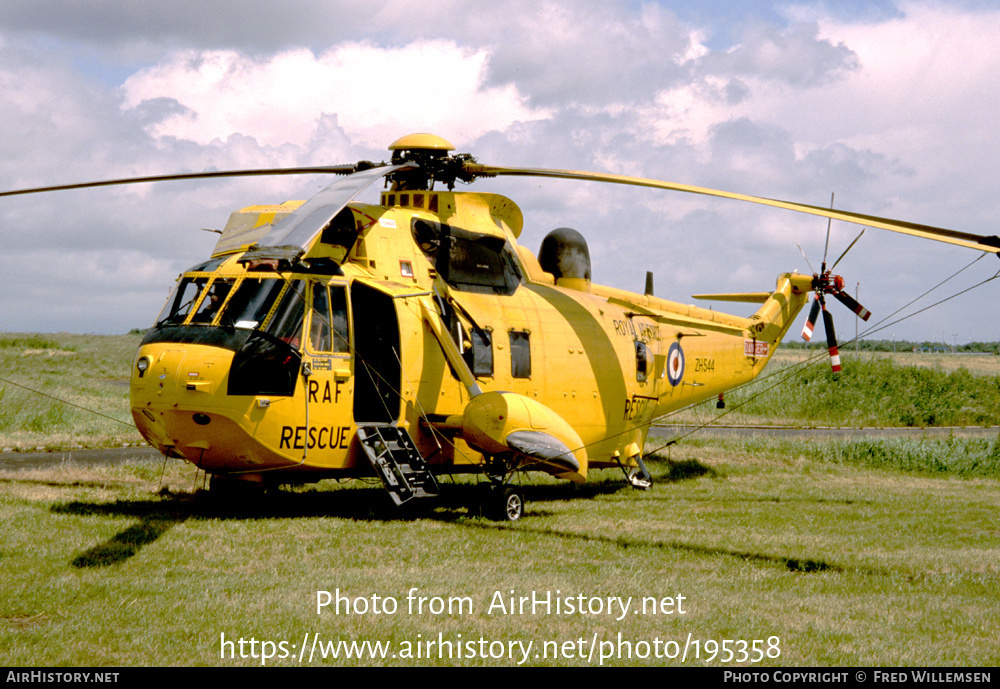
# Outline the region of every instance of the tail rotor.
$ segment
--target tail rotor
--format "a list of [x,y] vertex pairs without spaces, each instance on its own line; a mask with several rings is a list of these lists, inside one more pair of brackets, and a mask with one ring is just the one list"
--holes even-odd
[[[827,310],[825,296],[831,295],[866,322],[872,314],[869,310],[844,291],[844,281],[841,276],[833,274],[833,270],[840,261],[864,234],[864,230],[856,237],[829,269],[827,269],[826,258],[829,245],[830,226],[828,222],[826,245],[820,271],[813,274],[812,290],[816,293],[802,333],[803,340],[811,340],[820,311],[822,311],[825,330],[832,371],[837,375],[841,370],[839,351],[832,314]],[[833,205],[833,196],[831,196],[831,209]],[[806,257],[800,245],[800,252]]]

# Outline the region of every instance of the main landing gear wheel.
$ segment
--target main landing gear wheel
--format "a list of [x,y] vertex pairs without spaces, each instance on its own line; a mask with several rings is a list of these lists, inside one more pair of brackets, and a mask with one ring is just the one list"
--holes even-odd
[[246,478],[235,478],[216,474],[211,476],[209,487],[209,497],[212,502],[222,507],[230,508],[251,506],[258,505],[265,494],[265,484],[256,477]]
[[489,496],[487,505],[490,518],[497,521],[516,522],[524,515],[525,499],[520,489],[512,485],[503,485],[492,489]]

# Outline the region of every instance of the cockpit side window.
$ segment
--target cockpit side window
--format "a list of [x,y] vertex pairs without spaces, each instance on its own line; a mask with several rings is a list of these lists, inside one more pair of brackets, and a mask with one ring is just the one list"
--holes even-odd
[[310,334],[310,346],[315,351],[332,351],[332,329],[330,323],[329,299],[326,287],[315,283],[312,288],[313,294],[313,310],[311,315]]
[[313,288],[313,311],[311,316],[310,343],[314,351],[331,351],[341,354],[348,354],[350,350],[345,286],[332,285],[328,287],[316,284]]
[[334,330],[334,352],[339,353],[350,353],[346,286],[330,286],[330,290],[332,317],[332,322]]

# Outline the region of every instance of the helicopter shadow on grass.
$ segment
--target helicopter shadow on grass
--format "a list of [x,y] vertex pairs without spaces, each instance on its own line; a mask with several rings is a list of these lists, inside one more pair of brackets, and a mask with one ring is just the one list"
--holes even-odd
[[[562,531],[550,528],[532,526],[533,518],[550,516],[555,513],[540,506],[546,503],[596,498],[630,491],[629,485],[610,472],[605,478],[583,484],[555,484],[522,486],[524,494],[531,508],[527,520],[516,525],[479,520],[463,520],[462,526],[487,530],[501,529],[535,537],[539,535],[557,538],[611,544],[621,548],[646,549],[657,551],[677,550],[707,556],[725,556],[752,563],[780,567],[792,572],[807,573],[825,572],[844,573],[847,569],[823,560],[798,557],[786,557],[755,552],[704,546],[676,541],[646,540],[624,536],[609,536]],[[654,485],[677,483],[687,480],[702,478],[713,479],[722,477],[715,469],[695,459],[676,460],[660,455],[653,455],[645,459]],[[434,516],[445,521],[458,521],[458,513],[450,518],[441,516],[440,511]],[[884,574],[875,570],[863,570],[870,574]]]
[[386,494],[381,488],[364,488],[344,491],[312,491],[296,492],[278,491],[273,494],[260,495],[256,501],[237,504],[232,501],[218,501],[202,490],[192,493],[178,493],[162,490],[157,498],[108,502],[73,501],[54,504],[51,510],[54,514],[122,518],[134,518],[135,522],[107,539],[74,557],[71,563],[76,568],[107,567],[125,562],[146,546],[152,544],[171,528],[190,519],[211,520],[251,520],[320,517],[340,517],[354,519],[398,519],[413,518],[408,512],[393,511]]
[[[333,517],[357,520],[392,521],[427,519],[452,523],[484,516],[484,505],[485,483],[444,483],[441,497],[429,503],[419,501],[413,506],[395,507],[380,485],[333,490],[278,490],[245,502],[213,500],[205,490],[192,493],[176,493],[164,490],[158,499],[105,503],[78,501],[59,503],[51,507],[55,514],[88,516],[129,517],[137,520],[109,538],[74,557],[71,564],[80,569],[112,566],[127,561],[144,547],[153,543],[171,528],[190,519],[218,520],[227,519],[246,520]],[[544,508],[545,503],[591,499],[630,490],[622,478],[610,474],[604,479],[583,484],[531,484],[520,486],[531,508],[530,517],[544,517],[554,513]],[[654,483],[667,483],[705,475],[714,476],[713,470],[693,460],[678,462],[660,458],[654,460]]]
[[71,564],[77,568],[105,567],[125,562],[145,546],[156,541],[174,525],[185,521],[191,516],[161,501],[120,501],[113,503],[94,503],[74,501],[54,505],[51,511],[57,514],[87,516],[123,516],[134,517],[139,520],[101,543],[90,548],[73,558]]
[[[173,526],[190,520],[253,520],[319,517],[334,517],[357,520],[391,521],[438,517],[438,513],[396,508],[381,487],[335,490],[278,491],[260,496],[254,501],[235,504],[231,501],[221,502],[209,496],[207,491],[184,493],[161,491],[158,498],[104,502],[73,501],[57,503],[50,508],[54,514],[136,519],[133,523],[107,539],[75,556],[70,564],[82,569],[106,567],[126,562],[144,547],[155,542]],[[458,504],[452,496],[447,504],[454,506]],[[445,512],[444,521],[451,521]]]
[[[565,531],[526,524],[511,525],[469,521],[465,524],[473,528],[500,529],[537,536],[610,544],[625,549],[645,549],[655,551],[680,551],[706,556],[723,556],[755,564],[774,566],[796,573],[844,573],[848,571],[859,571],[865,574],[883,575],[887,572],[868,568],[845,568],[824,560],[805,557],[789,557],[745,550],[706,546],[678,541],[648,540],[623,535],[611,536]],[[655,485],[673,483],[696,478],[720,478],[720,474],[710,467],[694,459],[675,461],[661,455],[655,455],[645,459]],[[538,491],[530,494],[537,500],[568,500],[580,497],[595,497],[628,489],[619,481],[609,480],[579,485],[566,485],[538,486]],[[532,509],[531,516],[545,516],[550,513]],[[653,499],[669,500],[668,496]],[[848,505],[854,501],[845,501]]]
[[[189,516],[179,511],[169,509],[165,503],[157,501],[102,503],[74,501],[54,504],[51,509],[52,513],[68,515],[131,516],[138,517],[139,521],[102,543],[73,558],[72,565],[79,568],[108,566],[127,560],[145,545],[155,541],[174,524],[185,521]],[[106,489],[126,482],[100,479],[64,481],[45,479],[0,477],[0,484],[10,484],[31,485],[64,489],[69,488],[87,488]]]
[[[654,551],[681,551],[709,557],[723,556],[755,564],[774,566],[796,573],[845,573],[849,571],[872,575],[884,575],[888,572],[869,568],[845,568],[821,559],[782,556],[744,550],[705,546],[680,541],[648,540],[623,535],[613,536],[559,530],[551,528],[530,526],[530,522],[517,525],[467,521],[465,526],[490,530],[502,529],[512,532],[563,539],[610,544],[625,549],[644,549]],[[715,470],[695,460],[674,461],[663,457],[646,458],[655,485],[673,483],[694,478],[717,478],[721,476]],[[568,500],[580,497],[595,497],[627,490],[621,481],[606,479],[601,482],[565,485],[539,486],[540,491],[530,494],[540,500]],[[534,508],[530,515],[542,517],[551,514]],[[654,497],[653,500],[670,500],[670,497]],[[855,501],[843,501],[848,505]]]
[[724,548],[703,546],[679,541],[653,540],[645,540],[623,536],[607,536],[590,533],[581,533],[543,528],[536,528],[525,525],[511,526],[469,522],[469,526],[486,529],[503,528],[512,532],[563,539],[609,544],[624,549],[648,550],[653,552],[678,551],[709,557],[723,556],[750,563],[780,567],[791,572],[806,573],[845,573],[849,571],[872,575],[883,575],[887,572],[868,568],[847,568],[822,560],[808,558],[788,557],[763,553]]

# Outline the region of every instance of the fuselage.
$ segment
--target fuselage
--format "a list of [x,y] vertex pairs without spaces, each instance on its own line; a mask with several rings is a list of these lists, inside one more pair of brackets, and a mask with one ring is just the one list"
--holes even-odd
[[[490,194],[427,192],[419,194],[383,194],[381,206],[351,203],[337,224],[319,238],[299,265],[286,267],[242,260],[246,247],[223,241],[212,259],[184,273],[168,303],[137,351],[131,381],[131,412],[144,438],[170,456],[183,457],[211,474],[259,476],[281,482],[370,473],[356,440],[359,425],[382,424],[404,427],[436,473],[471,471],[483,464],[483,453],[467,444],[458,422],[473,394],[441,345],[441,331],[451,338],[479,390],[511,392],[540,404],[571,425],[583,444],[590,468],[634,466],[653,418],[744,384],[759,373],[807,297],[808,278],[786,275],[755,318],[743,318],[574,280],[558,280],[541,269],[533,254],[516,244],[520,214],[510,200]],[[274,214],[258,213],[257,223],[274,222]]]

